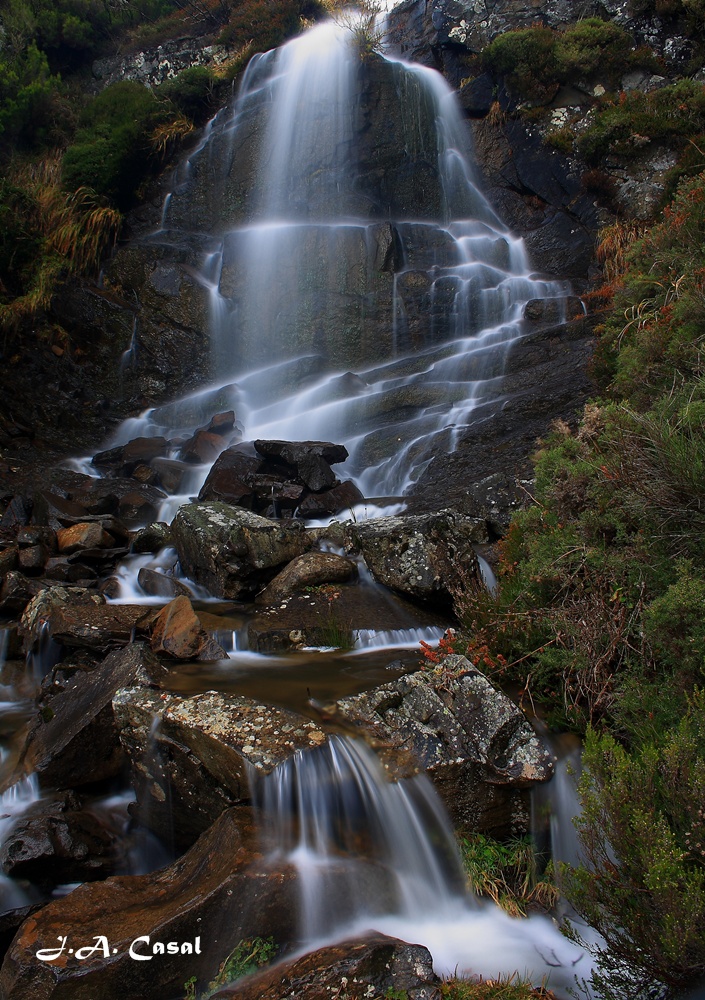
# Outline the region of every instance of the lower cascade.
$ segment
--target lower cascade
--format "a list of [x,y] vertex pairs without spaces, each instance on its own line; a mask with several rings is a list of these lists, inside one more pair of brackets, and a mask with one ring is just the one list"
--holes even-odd
[[426,944],[434,958],[434,967],[440,975],[481,975],[488,977],[519,971],[537,983],[548,980],[550,987],[562,991],[589,974],[589,960],[582,950],[560,934],[549,919],[536,916],[520,920],[510,918],[496,906],[479,901],[467,889],[451,827],[439,798],[425,775],[391,782],[374,753],[363,742],[333,735],[321,749],[298,753],[255,784],[265,856],[279,868],[284,861],[296,867],[299,878],[299,946],[301,953],[374,930],[412,942]]

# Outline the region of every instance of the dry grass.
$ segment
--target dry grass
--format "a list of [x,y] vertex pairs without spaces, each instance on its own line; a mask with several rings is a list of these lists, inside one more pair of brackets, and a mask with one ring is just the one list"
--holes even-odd
[[556,1000],[555,994],[545,986],[535,987],[520,978],[517,972],[492,979],[475,978],[471,979],[452,979],[445,982],[441,988],[442,994],[446,1000],[542,1000]]
[[165,157],[169,150],[180,143],[195,130],[193,122],[182,113],[175,117],[158,125],[151,134],[150,140],[154,148],[160,156]]
[[626,271],[626,257],[629,250],[636,241],[645,235],[648,228],[647,224],[638,220],[616,222],[599,230],[596,251],[596,255],[603,267],[604,278],[607,283],[612,284],[619,281]]
[[11,173],[11,182],[23,191],[32,209],[26,225],[40,237],[42,250],[25,292],[8,303],[0,304],[0,327],[13,330],[48,308],[59,278],[65,274],[84,275],[95,273],[102,258],[117,238],[122,221],[121,213],[105,204],[90,188],[82,187],[70,194],[61,189],[61,154],[55,151],[38,161],[17,165]]

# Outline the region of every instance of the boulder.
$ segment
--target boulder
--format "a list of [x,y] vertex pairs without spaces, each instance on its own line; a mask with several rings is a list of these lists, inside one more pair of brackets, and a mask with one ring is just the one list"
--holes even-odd
[[109,533],[105,531],[99,523],[91,522],[84,522],[59,530],[57,534],[58,549],[62,553],[67,555],[80,550],[100,548],[107,549],[115,545],[115,540]]
[[478,577],[477,560],[473,546],[477,543],[488,541],[485,521],[463,515],[451,510],[443,510],[433,514],[385,517],[362,522],[348,526],[348,548],[361,553],[375,580],[414,599],[443,603],[451,603],[454,589],[463,587]]
[[216,502],[187,504],[181,507],[172,525],[172,539],[178,553],[182,568],[190,578],[206,587],[215,596],[234,599],[245,598],[255,593],[277,573],[278,569],[311,547],[312,542],[300,523],[280,524],[243,509]]
[[331,442],[311,441],[297,442],[274,440],[269,441],[258,440],[253,443],[256,451],[265,458],[273,459],[294,466],[298,467],[300,463],[305,463],[312,457],[320,457],[329,465],[337,464],[345,461],[348,457],[348,452],[345,447]]
[[278,764],[298,751],[320,745],[326,739],[323,733],[312,720],[286,710],[264,705],[247,698],[212,691],[190,697],[160,693],[141,687],[127,687],[114,694],[113,708],[122,741],[132,765],[141,822],[157,833],[171,828],[177,846],[188,847],[229,806],[251,801],[250,778],[253,773],[267,774]]
[[289,960],[254,974],[212,995],[212,1000],[278,1000],[284,997],[294,997],[298,1000],[332,1000],[345,985],[345,996],[352,1000],[363,1000],[368,997],[404,996],[410,1000],[442,1000],[441,982],[434,972],[432,956],[425,946],[408,943],[379,934],[372,934],[362,939],[350,940],[322,948],[297,959]]
[[149,464],[156,458],[165,456],[169,448],[169,444],[165,437],[145,437],[135,438],[126,444],[95,454],[91,463],[98,468],[124,476],[129,476],[138,465]]
[[217,500],[241,506],[252,506],[247,501],[251,501],[253,494],[250,477],[257,474],[262,466],[262,459],[249,455],[236,445],[227,449],[220,454],[213,465],[199,494],[199,500]]
[[131,640],[136,625],[146,614],[143,606],[107,604],[104,596],[81,587],[64,587],[56,586],[41,591],[26,607],[20,621],[19,631],[23,639],[25,651],[29,652],[36,647],[43,632],[48,629],[54,641],[69,647],[81,647],[98,650],[127,645]]
[[141,484],[130,478],[114,478],[98,480],[85,477],[87,481],[70,490],[70,500],[81,505],[90,514],[102,515],[107,514],[116,515],[126,520],[135,520],[138,515],[146,519],[147,513],[152,510],[151,520],[155,519],[159,507],[166,496],[164,492],[150,484]]
[[114,723],[112,700],[119,688],[137,684],[149,685],[158,682],[167,671],[143,644],[133,644],[124,649],[110,653],[100,665],[90,672],[77,672],[65,690],[53,697],[29,731],[21,754],[20,763],[27,772],[36,772],[42,787],[71,788],[94,783],[119,774],[125,762],[117,728]]
[[357,575],[357,568],[354,562],[336,554],[321,552],[309,552],[297,557],[282,570],[256,598],[258,604],[277,604],[284,598],[309,586],[315,586],[326,583],[347,581]]
[[214,461],[227,445],[227,440],[218,433],[200,429],[182,447],[180,451],[180,457],[184,462],[203,464]]
[[143,566],[138,573],[137,582],[146,595],[170,599],[180,596],[191,598],[193,594],[186,585],[173,577]]
[[13,826],[0,851],[0,865],[5,873],[14,879],[26,879],[46,889],[65,883],[94,881],[113,874],[121,857],[115,832],[89,810],[84,810],[74,792],[60,797],[44,798],[30,806]]
[[[69,895],[53,901],[24,922],[6,957],[0,976],[0,994],[7,1000],[31,997],[35,1000],[94,1000],[98,997],[137,1000],[183,996],[185,982],[195,975],[206,984],[240,939],[261,935],[285,942],[294,938],[295,878],[291,869],[270,873],[251,867],[253,852],[238,820],[239,809],[226,812],[184,857],[155,873],[139,876],[122,876],[80,886]],[[152,954],[156,942],[178,942],[179,954]],[[41,951],[58,954],[54,961],[36,958]],[[131,949],[145,960],[137,960],[130,954]]]
[[321,518],[337,514],[345,510],[350,510],[365,499],[358,487],[350,480],[337,483],[331,488],[321,492],[308,494],[300,503],[297,510],[298,516],[305,518]]
[[187,596],[180,595],[164,607],[157,615],[152,625],[151,648],[156,654],[165,654],[175,659],[211,662],[228,658],[228,654],[211,636],[202,626]]
[[177,494],[181,492],[182,482],[186,473],[189,471],[189,466],[185,463],[178,460],[165,458],[158,458],[153,460],[152,467],[156,475],[157,481],[161,488],[170,494]]
[[170,530],[168,525],[163,522],[155,522],[136,532],[132,544],[132,551],[137,554],[148,553],[156,553],[162,548],[170,544]]
[[462,656],[446,656],[437,672],[421,671],[337,702],[337,717],[366,731],[387,748],[382,753],[392,767],[421,766],[432,780],[456,826],[498,836],[528,832],[530,815],[526,789],[550,779],[553,773],[553,757],[513,702],[491,685],[484,675]]

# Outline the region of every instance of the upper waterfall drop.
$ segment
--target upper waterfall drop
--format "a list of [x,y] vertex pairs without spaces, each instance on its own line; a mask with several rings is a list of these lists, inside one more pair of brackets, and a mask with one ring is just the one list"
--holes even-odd
[[[250,62],[232,110],[221,113],[179,174],[155,239],[168,243],[187,234],[205,247],[199,281],[209,289],[214,388],[225,386],[246,438],[331,439],[344,443],[351,455],[343,471],[369,496],[403,494],[437,452],[454,450],[468,421],[487,418],[501,402],[502,377],[507,350],[523,335],[523,311],[529,300],[551,298],[561,303],[569,292],[567,284],[534,276],[522,242],[507,230],[475,182],[467,151],[468,137],[454,93],[437,72],[373,51],[360,41],[363,28],[326,22]],[[173,406],[154,413],[151,433],[172,433],[187,423]]]

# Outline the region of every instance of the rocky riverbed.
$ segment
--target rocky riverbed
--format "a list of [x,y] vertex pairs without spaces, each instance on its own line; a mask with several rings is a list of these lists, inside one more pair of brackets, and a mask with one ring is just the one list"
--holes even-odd
[[[302,933],[295,920],[299,873],[288,867],[273,871],[253,818],[260,783],[298,755],[320,753],[332,738],[367,740],[391,776],[403,783],[426,770],[454,821],[466,829],[500,834],[528,829],[528,788],[552,777],[553,759],[513,704],[463,658],[449,658],[435,670],[423,668],[420,655],[384,648],[439,636],[452,620],[451,592],[479,574],[476,552],[491,537],[489,522],[448,509],[425,515],[344,519],[360,494],[337,480],[331,466],[347,457],[344,448],[331,442],[236,442],[223,449],[234,432],[231,415],[214,413],[209,423],[183,444],[138,438],[92,458],[100,479],[57,466],[40,485],[6,499],[2,523],[2,592],[6,749],[2,785],[11,816],[4,829],[1,862],[5,875],[3,995],[80,996],[175,996],[191,973],[207,979],[241,937],[270,935],[286,950]],[[233,687],[240,658],[260,657],[264,670],[274,652],[296,672],[296,656],[303,656],[306,696],[292,709],[264,679],[256,698]],[[178,489],[183,469],[207,456],[217,433],[219,453],[195,501],[182,505],[170,524],[153,520],[169,489]],[[190,953],[154,966],[143,966],[128,954],[132,940],[191,940],[196,935],[210,943],[202,958]],[[365,651],[336,654],[327,671],[343,670],[337,684],[305,666],[317,647],[366,645],[375,634],[382,637],[375,668],[354,667]],[[39,962],[63,932],[84,948],[110,931],[110,949]],[[304,506],[340,516],[327,527],[310,527],[293,513]],[[56,899],[58,887],[78,881],[84,886]],[[116,601],[130,577],[133,597]],[[146,838],[156,838],[160,851],[144,852]],[[171,858],[173,862],[152,875],[148,869]]]

